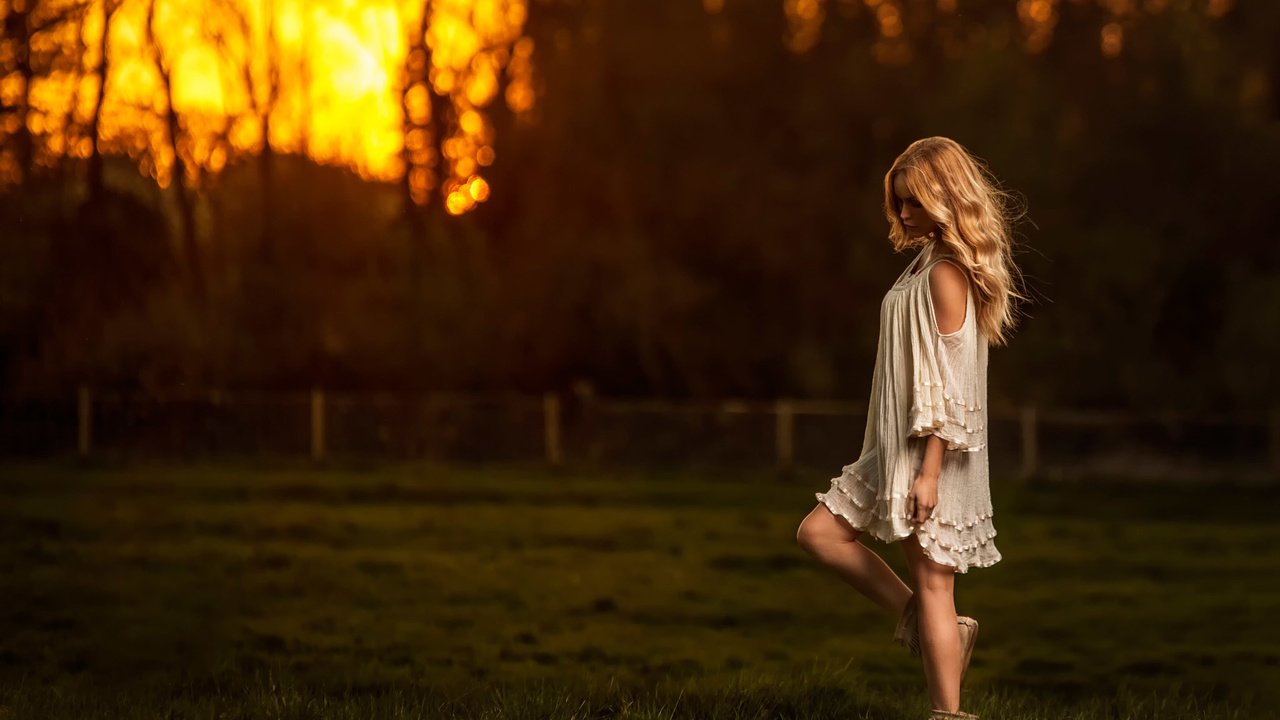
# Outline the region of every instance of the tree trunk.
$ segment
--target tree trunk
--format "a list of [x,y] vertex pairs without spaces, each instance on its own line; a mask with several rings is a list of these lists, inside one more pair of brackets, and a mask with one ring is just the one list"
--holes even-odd
[[97,70],[98,80],[97,95],[91,120],[89,131],[92,142],[92,151],[88,166],[88,181],[89,199],[100,200],[105,191],[103,160],[100,145],[100,123],[105,97],[105,87],[109,72],[108,42],[112,19],[119,6],[118,0],[104,0],[104,17],[102,34],[99,45],[100,61]]
[[262,147],[258,163],[261,197],[261,227],[260,260],[265,264],[273,264],[277,261],[274,237],[274,217],[275,209],[273,168],[274,160],[270,136],[271,116],[276,102],[279,85],[279,71],[274,29],[275,25],[274,1],[268,0],[264,8],[266,26],[266,51],[268,55],[268,97],[259,111]]
[[[409,274],[408,283],[407,339],[411,363],[422,363],[425,318],[422,300],[426,259],[424,246],[427,241],[427,214],[433,206],[429,192],[421,205],[416,201],[413,186],[413,175],[418,166],[408,140],[415,131],[430,131],[429,126],[425,127],[416,122],[410,107],[409,97],[412,90],[419,86],[425,87],[429,96],[435,97],[430,81],[431,52],[425,41],[425,34],[429,25],[431,7],[429,0],[423,3],[421,19],[409,43],[405,63],[406,82],[401,95],[404,141],[402,150],[403,172],[401,179],[402,211],[407,230]],[[435,119],[433,104],[430,122]]]
[[31,64],[31,34],[29,9],[19,9],[15,6],[6,19],[6,34],[13,38],[16,52],[16,70],[22,81],[22,90],[17,99],[16,112],[17,126],[14,134],[15,156],[21,179],[25,182],[30,176],[33,165],[33,140],[28,126],[31,86],[34,73]]
[[188,186],[186,165],[179,151],[178,142],[178,134],[180,130],[178,115],[172,104],[172,88],[167,72],[164,76],[168,99],[167,124],[171,151],[174,155],[172,174],[172,181],[180,216],[182,242],[185,255],[193,293],[197,302],[202,304],[205,298],[204,270],[197,235],[197,229],[192,197]]
[[148,7],[147,24],[148,38],[155,54],[155,65],[162,82],[166,96],[166,112],[165,117],[169,148],[174,157],[171,172],[171,181],[179,212],[181,244],[192,292],[198,304],[203,305],[205,297],[203,267],[196,235],[197,231],[193,205],[187,182],[187,168],[179,147],[179,138],[181,131],[180,119],[174,104],[171,68],[166,62],[161,48],[157,42],[153,27],[155,0]]

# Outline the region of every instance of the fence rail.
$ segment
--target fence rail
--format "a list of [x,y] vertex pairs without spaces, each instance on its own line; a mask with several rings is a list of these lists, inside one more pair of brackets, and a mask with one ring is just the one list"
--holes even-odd
[[[857,458],[865,427],[866,403],[810,399],[677,401],[553,394],[485,396],[450,393],[344,393],[315,388],[308,393],[208,391],[164,396],[81,386],[72,398],[0,397],[0,455],[120,454],[142,456],[292,455],[320,462],[332,457],[464,460],[533,460],[555,465],[579,463],[775,467],[784,477],[800,467],[836,467]],[[993,471],[1024,477],[1099,476],[1226,479],[1240,476],[1280,481],[1280,408],[1254,415],[1165,412],[1137,415],[1129,412],[990,406],[988,423],[989,456]]]

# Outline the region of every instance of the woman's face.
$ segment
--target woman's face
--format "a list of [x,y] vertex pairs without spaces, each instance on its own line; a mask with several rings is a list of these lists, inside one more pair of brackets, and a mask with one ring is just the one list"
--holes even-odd
[[900,172],[893,178],[893,189],[898,202],[898,215],[908,235],[912,239],[927,235],[937,228],[937,222],[930,217],[917,200],[911,193],[906,184]]

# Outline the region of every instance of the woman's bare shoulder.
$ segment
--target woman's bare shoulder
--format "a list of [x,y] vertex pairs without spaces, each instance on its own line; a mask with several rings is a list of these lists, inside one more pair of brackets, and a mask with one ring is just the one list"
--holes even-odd
[[945,334],[954,332],[963,326],[967,305],[968,280],[966,273],[955,260],[943,258],[934,263],[929,272],[929,286],[938,332]]

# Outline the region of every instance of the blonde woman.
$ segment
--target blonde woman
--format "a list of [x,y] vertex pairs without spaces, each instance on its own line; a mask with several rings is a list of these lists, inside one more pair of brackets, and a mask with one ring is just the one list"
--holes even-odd
[[[1012,196],[1000,189],[983,165],[951,138],[929,137],[909,145],[885,175],[885,209],[894,250],[918,249],[918,253],[886,294],[881,304],[878,346],[863,444],[859,459],[845,467],[797,529],[798,544],[898,620],[894,639],[922,659],[933,712],[930,718],[977,718],[960,710],[960,690],[978,632],[977,620],[955,614],[954,575],[999,562],[989,485],[987,443],[987,345],[1005,345],[1013,323],[1013,298],[1025,298],[1012,288]],[[885,543],[900,542],[909,566],[911,587],[902,581],[880,556],[858,541],[865,532]]]

